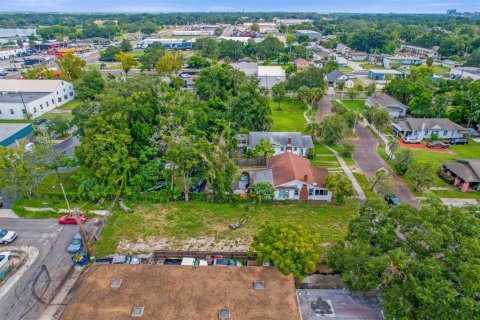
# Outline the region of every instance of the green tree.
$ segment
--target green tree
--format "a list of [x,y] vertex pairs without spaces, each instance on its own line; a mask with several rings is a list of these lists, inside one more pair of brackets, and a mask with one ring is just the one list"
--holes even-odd
[[219,52],[219,44],[216,38],[212,37],[203,37],[205,38],[200,38],[196,40],[196,41],[193,45],[193,49],[201,54],[206,57],[213,58],[218,58]]
[[432,57],[428,57],[426,60],[426,65],[431,68],[433,65],[434,59]]
[[275,151],[273,145],[268,141],[262,138],[258,144],[252,149],[252,154],[258,157],[261,157],[266,159],[272,157]]
[[346,93],[348,97],[352,100],[356,98],[357,97],[359,93],[356,87],[352,87],[354,88],[348,88]]
[[134,67],[138,65],[138,61],[132,56],[127,54],[126,55],[123,51],[116,55],[115,54],[115,59],[121,63],[122,69],[126,75],[127,73]]
[[64,136],[67,133],[71,126],[70,121],[64,118],[57,118],[50,121],[49,121],[47,125],[47,129],[48,133],[56,133],[60,136]]
[[325,88],[325,73],[324,69],[319,68],[312,66],[306,70],[298,72],[291,76],[288,80],[286,84],[286,89],[292,91],[297,92],[300,87],[317,88],[321,88],[321,89]]
[[351,180],[343,174],[339,173],[333,173],[326,176],[326,188],[331,191],[335,200],[337,204],[345,204],[347,198],[355,194]]
[[334,60],[328,60],[325,65],[326,71],[328,73],[332,72],[338,69],[339,67],[338,62]]
[[397,174],[401,176],[405,175],[405,174],[413,162],[414,160],[413,155],[410,149],[401,149],[398,153],[393,161],[393,166]]
[[480,67],[480,48],[478,49],[476,49],[467,59],[465,64],[466,66],[475,67]]
[[369,84],[367,88],[367,94],[369,97],[374,95],[376,91],[376,86],[375,82],[373,82]]
[[284,98],[286,93],[285,85],[283,82],[279,82],[281,83],[278,83],[272,87],[272,92],[273,100],[278,103],[278,109],[281,109],[281,103]]
[[100,72],[96,70],[91,70],[93,71],[88,71],[84,74],[83,78],[75,82],[75,89],[76,97],[81,100],[87,101],[88,100],[94,100],[95,96],[103,91],[105,86],[105,82]]
[[275,193],[275,189],[270,182],[266,181],[262,181],[260,182],[255,182],[253,185],[252,189],[258,202],[262,202],[266,200],[273,200],[274,198]]
[[222,58],[229,58],[233,61],[237,61],[245,56],[244,51],[244,47],[243,43],[239,41],[229,40],[221,40],[218,45],[219,49],[219,57]]
[[383,167],[379,167],[375,172],[375,175],[372,180],[371,182],[370,189],[368,190],[372,191],[377,185],[383,183],[381,182],[387,179],[388,179],[389,174],[387,170]]
[[258,23],[254,23],[250,26],[250,30],[256,32],[260,32],[260,27]]
[[158,29],[156,24],[152,22],[145,22],[141,27],[140,31],[145,34],[148,35],[150,35],[156,32],[157,30]]
[[114,46],[110,46],[105,49],[105,50],[100,52],[100,61],[115,61],[115,56],[121,52],[121,49],[118,47]]
[[290,45],[296,41],[296,39],[295,35],[291,34],[287,34],[286,37],[286,41],[287,45]]
[[61,72],[62,79],[69,81],[74,81],[82,78],[84,72],[83,69],[86,65],[86,61],[80,58],[75,56],[72,52],[68,52],[62,58],[57,61],[58,66]]
[[319,132],[319,136],[324,142],[328,144],[333,145],[340,141],[343,137],[346,130],[346,125],[343,117],[338,115],[326,115],[320,124]]
[[132,46],[130,41],[126,39],[122,39],[121,43],[120,44],[120,50],[124,52],[129,52],[133,50]]
[[21,73],[23,78],[36,80],[34,79],[54,79],[55,77],[53,71],[49,70],[48,69],[46,65],[41,65],[37,66],[33,66],[32,68],[27,69],[27,71],[22,71]]
[[167,75],[173,73],[178,73],[182,69],[184,61],[182,53],[175,51],[170,51],[160,58],[156,64],[155,69],[159,75]]
[[389,159],[391,160],[396,152],[400,146],[400,144],[397,139],[392,139],[388,141],[387,145],[389,150],[390,150],[389,155]]
[[257,262],[272,262],[284,274],[292,274],[296,279],[301,280],[305,276],[317,269],[317,265],[320,260],[320,255],[321,251],[319,234],[305,230],[302,226],[280,223],[267,223],[261,227],[259,233],[255,236],[250,250],[257,253]]
[[417,161],[413,161],[413,162],[409,167],[406,172],[405,177],[413,183],[415,191],[419,191],[423,188],[428,187],[434,182],[435,175],[435,171],[431,163],[425,163]]
[[264,40],[258,44],[258,54],[261,59],[278,59],[280,52],[283,50],[284,46],[282,42],[275,37],[271,36],[269,36]]
[[199,69],[207,67],[208,67],[212,64],[208,60],[200,55],[196,54],[197,55],[194,55],[187,60],[189,67]]
[[36,137],[35,152],[38,160],[45,165],[45,170],[55,170],[57,177],[60,178],[59,168],[65,165],[67,161],[67,157],[65,151],[61,151],[54,148],[55,143],[47,132],[41,132],[40,135]]
[[355,149],[355,145],[350,141],[346,141],[342,143],[342,156],[347,158],[351,158],[353,153]]
[[154,42],[150,48],[146,48],[144,51],[144,55],[140,56],[139,58],[140,68],[142,71],[146,70],[151,71],[149,70],[154,70],[157,63],[160,58],[165,54],[165,50],[162,45],[162,44],[158,42]]

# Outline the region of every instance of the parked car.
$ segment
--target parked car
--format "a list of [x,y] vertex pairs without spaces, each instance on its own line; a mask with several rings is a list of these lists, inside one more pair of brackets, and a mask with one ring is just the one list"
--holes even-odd
[[242,266],[242,263],[238,261],[230,259],[226,259],[222,258],[223,259],[214,259],[213,261],[213,265],[216,266]]
[[119,254],[115,254],[112,259],[112,264],[129,264],[131,260],[131,257],[126,255]]
[[0,252],[0,271],[3,268],[12,257],[12,253],[10,251],[6,251],[4,252]]
[[[77,222],[74,215],[64,215],[59,218],[58,221],[59,224],[77,224]],[[81,223],[84,223],[87,219],[86,215],[80,215],[79,219]]]
[[207,260],[200,259],[187,257],[183,257],[185,258],[182,258],[181,265],[184,266],[206,266],[208,265]]
[[437,149],[442,149],[449,148],[450,146],[449,144],[439,141],[435,141],[431,142],[428,142],[427,145],[428,148]]
[[78,252],[83,246],[83,242],[80,233],[76,233],[70,242],[70,243],[67,248],[68,252],[72,254]]
[[182,263],[182,259],[176,258],[166,258],[164,261],[163,265],[181,265]]
[[214,255],[210,256],[206,256],[206,258],[208,265],[212,265],[214,260],[217,259],[221,259],[224,257],[221,255]]
[[163,180],[159,180],[158,184],[153,187],[147,189],[147,191],[151,192],[153,191],[157,191],[167,189],[166,181],[162,179]]
[[453,145],[463,145],[468,144],[468,138],[450,138],[448,142]]
[[480,137],[480,133],[475,130],[476,129],[470,128],[466,128],[467,132],[468,132],[469,136],[477,138],[478,137]]
[[8,244],[13,242],[17,237],[17,236],[16,232],[12,231],[9,231],[5,229],[0,229],[0,243],[3,244]]
[[34,124],[39,125],[43,124],[44,123],[48,122],[48,119],[44,118],[39,118],[38,120],[37,118],[34,122]]
[[419,144],[421,141],[414,137],[411,137],[403,136],[402,139],[403,142],[407,144]]
[[195,193],[200,193],[205,187],[207,182],[206,179],[201,178],[197,180],[194,186],[191,187],[190,192]]
[[395,205],[395,206],[400,205],[401,202],[397,196],[393,194],[389,194],[385,195],[384,199],[388,204]]
[[95,261],[96,264],[111,264],[113,262],[113,258],[109,257],[103,257],[99,258],[96,258]]

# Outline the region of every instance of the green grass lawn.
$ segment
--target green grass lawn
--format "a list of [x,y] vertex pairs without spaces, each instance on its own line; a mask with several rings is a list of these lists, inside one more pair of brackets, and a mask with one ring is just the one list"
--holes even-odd
[[[261,225],[267,222],[284,222],[301,225],[310,231],[319,233],[322,243],[330,243],[340,240],[346,235],[349,221],[357,215],[359,205],[357,201],[351,200],[344,206],[336,206],[332,204],[300,203],[280,203],[248,204],[244,203],[232,204],[219,204],[204,202],[194,202],[186,203],[180,202],[163,205],[140,205],[134,208],[133,212],[128,214],[116,212],[110,217],[96,245],[98,255],[104,255],[114,253],[120,240],[124,239],[134,241],[140,238],[154,238],[171,239],[172,243],[176,240],[185,240],[196,238],[210,237],[217,241],[221,240],[230,242],[234,250],[236,244],[250,244],[252,238],[258,231]],[[230,230],[227,225],[242,217],[249,219],[245,226],[236,230]]]
[[306,121],[303,115],[304,112],[307,108],[301,100],[297,99],[293,100],[289,98],[283,98],[281,104],[281,110],[278,110],[278,103],[270,100],[271,111],[272,109],[273,126],[271,131],[284,132],[305,132]]
[[355,70],[349,66],[345,66],[347,67],[337,69],[342,72],[350,72]]
[[71,110],[73,109],[81,103],[81,101],[77,99],[73,99],[67,103],[57,108],[57,109],[66,110]]
[[132,50],[134,51],[127,52],[126,55],[129,55],[133,57],[139,57],[144,55],[144,51],[142,50]]
[[368,199],[369,198],[375,198],[379,196],[375,193],[376,192],[370,191],[370,184],[367,178],[364,174],[357,172],[353,172],[353,174],[357,180],[357,181],[360,185],[362,189],[365,193]]
[[61,119],[69,121],[71,121],[73,118],[72,114],[68,113],[46,113],[42,115],[41,118],[45,118],[51,120],[56,120]]
[[380,64],[377,65],[365,63],[366,64],[360,64],[361,67],[366,70],[375,69],[388,69],[384,67]]
[[62,183],[66,193],[75,192],[76,190],[76,181],[72,177],[75,172],[61,172],[58,177],[56,173],[47,175],[35,186],[33,190],[34,194],[40,197],[45,196],[54,196],[58,197],[63,198],[63,194],[61,190],[60,183]]
[[365,99],[352,99],[354,100],[346,99],[342,99],[344,100],[340,100],[345,106],[353,111],[357,111],[362,114],[364,114],[366,109],[365,103]]
[[32,120],[12,120],[2,119],[1,121],[0,119],[0,123],[31,123],[34,121]]

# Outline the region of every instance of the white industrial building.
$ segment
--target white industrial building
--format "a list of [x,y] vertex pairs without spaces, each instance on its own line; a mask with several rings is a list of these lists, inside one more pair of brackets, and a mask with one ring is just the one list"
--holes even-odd
[[472,67],[457,67],[459,68],[455,68],[451,69],[450,73],[450,77],[452,78],[459,79],[465,79],[469,78],[475,81],[480,79],[480,68]]
[[13,120],[24,119],[26,114],[31,114],[34,119],[74,99],[75,95],[73,84],[62,80],[0,80],[0,119],[7,120]]
[[16,57],[20,54],[26,51],[22,48],[3,48],[1,49],[0,50],[0,60],[4,60]]

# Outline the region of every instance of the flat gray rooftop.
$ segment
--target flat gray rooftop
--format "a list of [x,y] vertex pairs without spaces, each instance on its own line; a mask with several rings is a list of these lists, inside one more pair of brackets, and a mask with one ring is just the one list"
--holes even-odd
[[362,293],[354,293],[347,290],[339,289],[297,289],[297,296],[302,319],[316,319],[325,318],[367,320],[380,320],[384,319],[378,300],[376,296],[368,296]]
[[5,140],[28,126],[32,124],[30,123],[0,123],[0,142]]
[[50,94],[51,93],[45,93],[39,92],[41,93],[29,92],[24,92],[22,93],[6,93],[0,94],[0,103],[29,103],[35,101],[44,97]]

